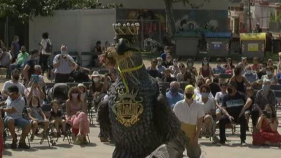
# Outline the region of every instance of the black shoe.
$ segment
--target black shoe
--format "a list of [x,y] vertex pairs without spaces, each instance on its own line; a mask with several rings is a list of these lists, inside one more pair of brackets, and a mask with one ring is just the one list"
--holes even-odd
[[13,140],[11,145],[11,149],[16,149],[17,147],[17,140]]
[[30,145],[29,147],[25,142],[23,143],[19,143],[19,144],[18,148],[25,149],[30,149]]

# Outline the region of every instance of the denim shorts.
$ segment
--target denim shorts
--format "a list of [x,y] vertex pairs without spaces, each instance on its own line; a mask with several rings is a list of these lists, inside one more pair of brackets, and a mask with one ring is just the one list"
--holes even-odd
[[14,120],[15,124],[15,126],[20,127],[23,129],[27,126],[30,125],[30,122],[27,120],[23,118],[21,118],[13,119],[13,118],[9,116],[5,116],[4,119],[4,124],[6,128],[8,125],[8,123],[10,120]]

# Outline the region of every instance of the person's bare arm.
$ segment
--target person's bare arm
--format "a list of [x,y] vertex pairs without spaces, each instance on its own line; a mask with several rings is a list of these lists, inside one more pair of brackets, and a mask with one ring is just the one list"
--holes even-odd
[[11,108],[3,108],[3,112],[12,113],[14,113],[18,111],[13,107]]
[[265,116],[263,115],[262,114],[259,118],[256,126],[257,130],[260,130],[262,126],[263,119],[265,119]]
[[198,138],[199,138],[202,127],[203,119],[203,117],[201,117],[197,119],[196,133],[195,137],[196,136]]
[[30,120],[34,121],[38,120],[37,119],[31,116],[30,110],[27,110],[27,115]]
[[82,110],[86,115],[87,113],[87,105],[86,101],[83,101],[82,104]]
[[66,115],[67,119],[70,119],[71,117],[71,109],[70,100],[67,100],[66,105]]
[[40,95],[40,99],[44,100],[46,96],[45,95],[45,94],[42,89],[39,85],[38,83],[36,84],[38,91],[39,89]]
[[241,111],[239,116],[240,118],[243,114],[244,115],[246,109],[247,109],[251,106],[252,102],[252,99],[248,98],[247,98],[246,102]]
[[278,121],[276,118],[271,124],[270,122],[270,127],[273,132],[277,131],[279,122]]
[[29,65],[25,65],[24,69],[23,70],[23,74],[26,81],[24,82],[28,83],[29,81],[28,70],[29,72],[30,66]]
[[46,116],[42,110],[43,109],[40,109],[40,112],[41,116],[45,119],[43,120],[47,120]]

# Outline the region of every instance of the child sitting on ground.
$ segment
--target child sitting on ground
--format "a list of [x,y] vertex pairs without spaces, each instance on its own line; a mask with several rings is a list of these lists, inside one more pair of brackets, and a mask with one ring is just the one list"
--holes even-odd
[[32,97],[29,104],[29,108],[27,108],[27,111],[28,117],[31,121],[32,129],[32,134],[30,140],[31,141],[33,141],[34,137],[35,134],[38,129],[38,125],[42,125],[44,129],[43,132],[43,139],[46,139],[47,137],[47,131],[49,126],[49,122],[45,115],[40,106],[40,101],[38,97],[36,96],[32,96]]
[[[59,108],[59,102],[56,100],[55,100],[51,102],[51,107],[52,107],[50,115],[50,121],[53,125],[54,124],[56,131],[55,135],[59,137],[61,136],[59,135],[61,135],[59,126],[61,125],[62,127],[62,134],[65,135],[66,123],[64,119],[61,117],[63,116],[62,112]],[[52,130],[53,132],[53,129]]]

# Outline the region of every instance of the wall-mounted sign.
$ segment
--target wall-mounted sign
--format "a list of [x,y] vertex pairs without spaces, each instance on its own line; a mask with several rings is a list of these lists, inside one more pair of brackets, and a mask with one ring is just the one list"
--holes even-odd
[[212,49],[221,49],[222,47],[222,42],[212,42]]
[[249,43],[248,46],[248,51],[250,52],[254,52],[259,51],[259,47],[258,43]]

